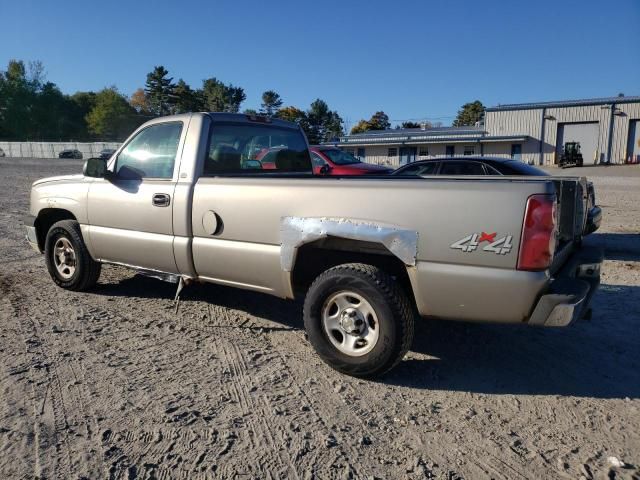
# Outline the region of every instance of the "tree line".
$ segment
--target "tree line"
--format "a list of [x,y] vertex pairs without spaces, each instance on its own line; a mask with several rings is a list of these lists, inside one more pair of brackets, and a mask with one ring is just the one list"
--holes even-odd
[[[239,113],[246,96],[243,88],[226,83],[214,77],[204,79],[200,88],[193,88],[181,78],[175,83],[164,66],[157,66],[147,74],[145,85],[128,97],[113,86],[97,91],[80,91],[70,95],[63,94],[57,86],[44,78],[44,69],[41,62],[32,62],[27,65],[21,60],[10,60],[6,71],[0,71],[0,139],[22,141],[26,140],[47,141],[73,140],[78,141],[105,140],[122,141],[139,125],[152,118],[166,115],[199,111],[209,111]],[[279,94],[272,90],[263,92],[260,110],[245,109],[242,113],[266,115],[296,122],[303,128],[311,143],[318,143],[336,138],[344,134],[343,121],[337,111],[331,110],[325,101],[317,99],[305,110],[292,106],[283,106],[283,101]]]
[[[453,127],[473,126],[482,121],[484,117],[485,106],[478,100],[472,102],[466,103],[460,108],[455,119],[452,124]],[[364,133],[368,131],[373,131],[386,130],[391,128],[391,123],[387,114],[382,111],[378,111],[371,116],[369,120],[362,119],[353,126],[349,133],[353,134]],[[402,129],[421,128],[427,129],[442,127],[442,122],[435,122],[425,121],[421,122],[407,121],[403,121],[400,125],[396,125],[395,129],[404,128]]]
[[[22,60],[10,60],[5,71],[0,71],[0,139],[9,140],[61,141],[66,140],[84,141],[101,140],[123,141],[137,126],[152,118],[165,115],[201,111],[209,111],[238,113],[247,97],[242,87],[227,84],[214,77],[204,79],[200,88],[193,88],[180,78],[176,83],[164,66],[157,66],[147,74],[145,84],[128,97],[113,86],[97,91],[79,91],[71,95],[63,94],[54,82],[46,81],[42,62],[30,62],[27,66]],[[311,144],[332,140],[344,135],[344,122],[337,111],[331,109],[323,99],[315,99],[306,110],[290,105],[285,106],[282,97],[272,89],[262,93],[260,110],[244,109],[243,113],[264,115],[294,122],[304,130]],[[383,130],[392,127],[388,117],[383,111],[378,111],[368,120],[361,120],[351,129],[351,133],[360,133],[371,130]],[[464,105],[453,125],[473,125],[485,109],[479,101]],[[405,121],[401,128],[419,128],[420,124]],[[430,123],[428,127],[439,126]]]

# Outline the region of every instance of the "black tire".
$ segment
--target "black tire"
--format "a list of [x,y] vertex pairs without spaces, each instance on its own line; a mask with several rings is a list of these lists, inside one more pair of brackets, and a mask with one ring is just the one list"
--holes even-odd
[[[411,346],[414,333],[414,311],[408,298],[404,291],[392,277],[377,267],[365,264],[352,263],[337,266],[325,271],[315,279],[306,296],[303,312],[305,326],[310,342],[323,361],[333,368],[348,375],[359,377],[373,377],[381,375],[390,370],[400,362]],[[331,296],[345,290],[351,291],[363,297],[373,308],[377,317],[379,329],[379,337],[373,348],[367,353],[361,356],[350,356],[339,350],[330,340],[328,334],[323,326],[323,308]]]
[[[62,288],[75,291],[84,291],[93,287],[97,282],[101,272],[101,264],[93,260],[83,240],[79,224],[75,221],[71,220],[63,220],[52,225],[47,234],[45,242],[45,256],[48,272],[55,283]],[[63,237],[67,239],[72,246],[75,253],[75,270],[69,278],[65,278],[57,269],[54,258],[54,245]]]

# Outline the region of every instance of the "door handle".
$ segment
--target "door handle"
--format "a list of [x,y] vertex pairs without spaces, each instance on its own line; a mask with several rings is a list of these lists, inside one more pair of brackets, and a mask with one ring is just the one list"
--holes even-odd
[[153,195],[152,200],[152,204],[155,206],[162,207],[166,207],[170,205],[170,195],[162,193],[157,193]]

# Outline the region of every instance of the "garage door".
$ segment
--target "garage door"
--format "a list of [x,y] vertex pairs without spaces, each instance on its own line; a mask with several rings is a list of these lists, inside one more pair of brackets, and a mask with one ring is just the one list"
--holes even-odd
[[569,123],[558,125],[557,157],[559,160],[564,144],[570,142],[579,142],[584,164],[595,164],[596,154],[598,150],[598,143],[599,125],[596,121],[595,123]]
[[636,163],[640,163],[640,120],[635,120],[630,122],[629,133],[629,138],[628,142],[627,155],[631,157],[632,161]]

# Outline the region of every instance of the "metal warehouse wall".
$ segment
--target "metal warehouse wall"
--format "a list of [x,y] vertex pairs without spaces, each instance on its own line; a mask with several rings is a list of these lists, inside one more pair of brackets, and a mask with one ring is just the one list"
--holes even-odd
[[614,133],[612,147],[612,157],[614,161],[619,158],[623,161],[626,161],[633,152],[627,151],[630,125],[633,120],[640,120],[640,103],[628,103],[626,104],[620,104],[616,106],[624,115],[614,115]]
[[63,150],[68,149],[76,149],[83,153],[83,158],[97,157],[100,151],[107,148],[116,149],[120,146],[120,143],[114,142],[93,142],[89,143],[77,142],[4,142],[0,141],[0,149],[2,149],[7,157],[26,158],[58,158],[58,154]]
[[399,160],[399,156],[392,157],[388,157],[388,148],[395,148],[399,151],[399,146],[394,146],[390,147],[386,146],[379,146],[375,146],[355,147],[346,147],[345,149],[351,149],[353,148],[354,154],[357,154],[357,148],[365,148],[365,156],[364,161],[375,164],[382,165],[398,166]]
[[[526,162],[538,164],[540,159],[540,140],[544,138],[542,149],[544,164],[554,164],[555,158],[557,137],[559,123],[575,123],[598,122],[597,154],[600,161],[607,161],[611,111],[610,104],[599,105],[576,106],[515,110],[487,111],[485,118],[485,127],[490,135],[515,135],[524,134],[532,138],[523,145],[522,159]],[[615,105],[622,115],[614,115],[613,134],[611,148],[611,163],[623,163],[628,156],[627,147],[630,121],[640,118],[640,103],[624,103]],[[544,127],[544,137],[540,134]]]
[[[365,148],[365,157],[363,160],[369,163],[394,167],[399,167],[399,156],[400,148],[404,145],[398,144],[380,145],[359,147],[355,145],[343,145],[339,148],[352,151],[356,156],[358,148]],[[414,144],[412,143],[405,146],[416,148],[416,160],[423,160],[431,158],[441,158],[446,157],[446,144]],[[502,156],[506,158],[510,157],[510,152],[511,144],[484,144],[484,155]],[[475,149],[475,155],[480,155],[480,145],[475,141],[452,143],[455,147],[455,155],[463,156],[464,145],[473,146]],[[396,156],[392,157],[388,157],[388,152],[389,148],[396,148]],[[427,155],[420,155],[421,148],[427,148]]]
[[[521,160],[527,163],[539,163],[539,140],[541,136],[542,120],[542,109],[531,109],[531,110],[497,111],[487,111],[485,117],[485,127],[489,136],[508,135],[527,135],[534,138],[527,141],[523,144]],[[496,144],[489,147],[485,147],[485,155],[504,156],[510,157],[510,144],[508,151],[504,150],[504,144]],[[552,146],[555,148],[555,141]]]
[[[483,152],[485,156],[489,156],[503,158],[511,158],[511,144],[499,143],[495,143],[491,142],[483,145]],[[526,162],[527,158],[525,157],[524,146],[521,159]]]

